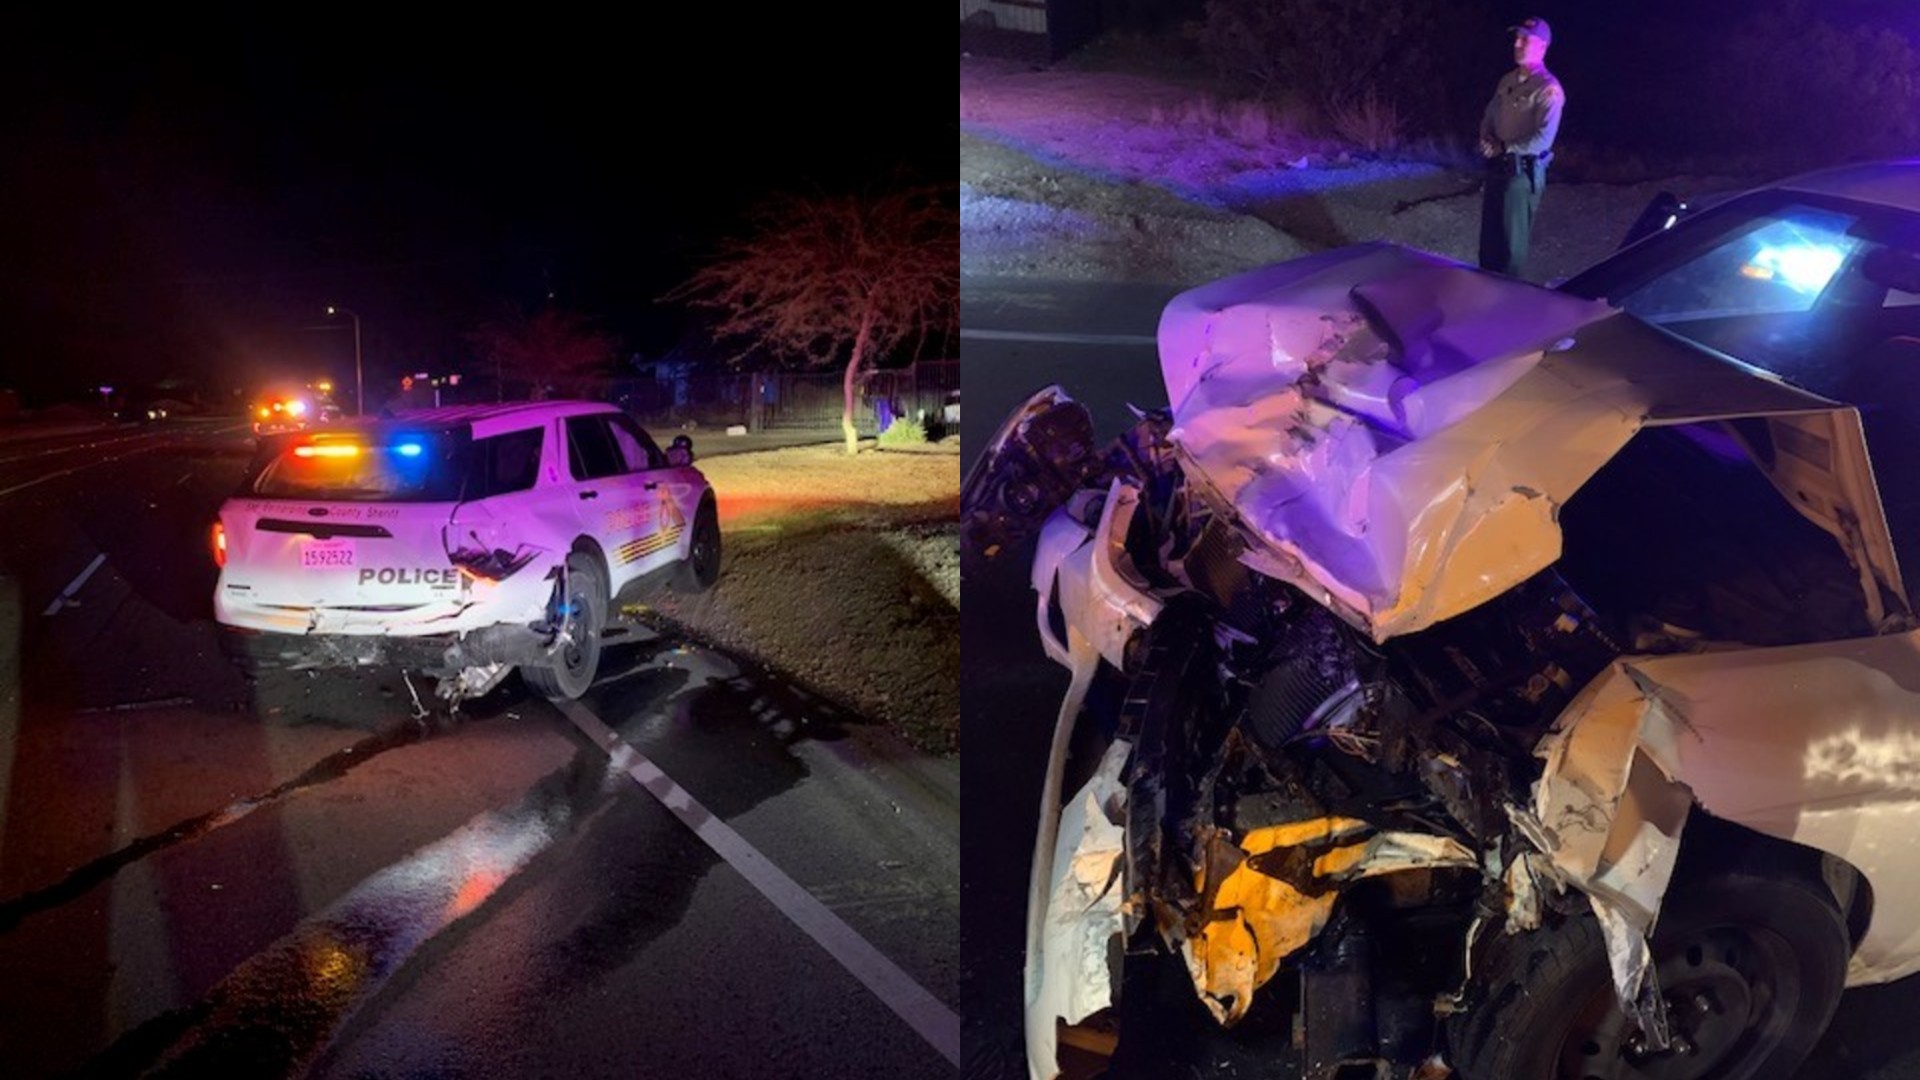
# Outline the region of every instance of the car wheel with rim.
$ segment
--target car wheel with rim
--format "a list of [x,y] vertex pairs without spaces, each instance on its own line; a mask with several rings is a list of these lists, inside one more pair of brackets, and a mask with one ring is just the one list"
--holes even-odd
[[576,552],[567,558],[563,582],[556,585],[554,618],[561,632],[549,666],[524,666],[522,676],[534,690],[553,700],[576,700],[590,687],[596,675],[606,617],[607,589],[596,562],[588,555]]
[[716,507],[712,498],[703,499],[696,514],[687,558],[681,567],[678,584],[682,592],[703,592],[713,587],[719,574],[722,550]]
[[1449,1020],[1453,1064],[1467,1080],[1531,1076],[1564,1080],[1787,1080],[1821,1036],[1838,1003],[1851,946],[1846,922],[1827,887],[1804,877],[1736,869],[1689,881],[1677,881],[1670,891],[1653,940],[1653,956],[1673,1043],[1668,1050],[1648,1053],[1617,1004],[1600,928],[1590,912],[1533,933],[1495,934],[1475,974],[1484,993],[1474,1008]]

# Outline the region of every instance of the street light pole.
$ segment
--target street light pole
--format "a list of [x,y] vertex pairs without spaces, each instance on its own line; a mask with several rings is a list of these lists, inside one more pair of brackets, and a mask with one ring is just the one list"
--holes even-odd
[[360,322],[356,312],[330,304],[327,309],[328,315],[346,314],[353,320],[356,375],[356,417],[364,415],[364,387],[362,375],[360,331]]

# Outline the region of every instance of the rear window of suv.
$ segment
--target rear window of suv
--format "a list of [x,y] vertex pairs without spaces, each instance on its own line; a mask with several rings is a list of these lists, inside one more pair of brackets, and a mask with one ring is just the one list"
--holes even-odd
[[546,428],[542,426],[514,431],[477,440],[473,443],[467,499],[478,499],[530,490],[537,481]]
[[471,440],[456,432],[411,432],[370,429],[278,439],[262,446],[250,492],[263,497],[339,501],[441,502],[461,500],[469,472]]

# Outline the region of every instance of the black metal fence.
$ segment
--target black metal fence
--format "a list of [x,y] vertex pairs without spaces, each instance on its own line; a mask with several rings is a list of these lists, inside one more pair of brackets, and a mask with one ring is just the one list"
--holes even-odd
[[[647,424],[676,427],[690,422],[705,427],[743,426],[751,431],[768,430],[839,429],[843,405],[842,372],[794,373],[773,372],[676,376],[622,380],[613,387],[612,399]],[[875,434],[881,416],[913,418],[936,427],[948,421],[950,405],[957,409],[960,380],[958,360],[923,361],[904,368],[867,373],[856,388],[855,421],[862,434]]]

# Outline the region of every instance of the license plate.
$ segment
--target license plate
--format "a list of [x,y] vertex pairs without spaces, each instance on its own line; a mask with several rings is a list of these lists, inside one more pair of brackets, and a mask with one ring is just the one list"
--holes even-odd
[[350,540],[317,540],[302,542],[300,552],[302,569],[352,568],[355,564],[355,551],[354,542]]

